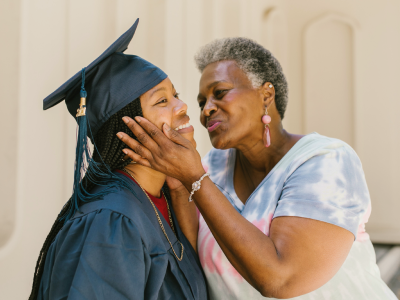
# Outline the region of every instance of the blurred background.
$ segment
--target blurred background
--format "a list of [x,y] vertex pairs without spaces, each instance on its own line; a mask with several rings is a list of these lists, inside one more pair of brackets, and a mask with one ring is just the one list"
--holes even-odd
[[289,83],[289,104],[284,123],[289,132],[305,134],[315,131],[321,134],[342,139],[351,145],[361,158],[372,198],[372,215],[366,227],[373,242],[377,244],[377,260],[381,259],[381,270],[390,269],[390,276],[385,279],[395,289],[399,289],[400,273],[395,274],[400,263],[400,250],[395,245],[400,243],[400,205],[398,188],[400,183],[400,117],[400,103],[397,91],[400,80],[400,2],[393,0],[340,0],[330,1],[308,0],[57,0],[0,0],[0,266],[0,299],[28,299],[35,265],[41,247],[54,220],[71,193],[75,150],[75,120],[68,114],[64,102],[47,112],[42,111],[42,100],[70,77],[96,58],[139,17],[140,21],[137,32],[126,53],[139,55],[160,67],[168,74],[181,96],[188,103],[199,151],[203,157],[211,147],[206,130],[201,127],[196,99],[200,74],[195,68],[193,57],[199,47],[216,38],[232,36],[243,36],[252,38],[271,50],[281,63]]

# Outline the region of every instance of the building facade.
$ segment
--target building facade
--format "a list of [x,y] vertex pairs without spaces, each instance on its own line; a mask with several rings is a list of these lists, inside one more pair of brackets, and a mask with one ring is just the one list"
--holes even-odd
[[92,61],[139,17],[139,27],[127,53],[139,55],[161,67],[169,76],[182,97],[188,104],[199,152],[203,155],[211,148],[207,132],[200,124],[196,99],[200,75],[192,59],[199,47],[216,38],[231,36],[244,36],[256,40],[272,51],[281,63],[289,82],[289,104],[283,126],[290,132],[304,134],[314,132],[343,139],[356,150],[363,164],[371,194],[373,211],[367,229],[373,241],[387,243],[400,243],[400,204],[397,187],[400,181],[400,123],[400,104],[397,88],[400,81],[400,17],[400,2],[393,0],[342,0],[330,1],[308,0],[56,0],[0,0],[0,139],[0,299],[26,299],[29,293],[37,257],[43,242],[54,220],[71,193],[74,163],[76,123],[61,103],[50,111],[42,111],[42,100],[68,78]]

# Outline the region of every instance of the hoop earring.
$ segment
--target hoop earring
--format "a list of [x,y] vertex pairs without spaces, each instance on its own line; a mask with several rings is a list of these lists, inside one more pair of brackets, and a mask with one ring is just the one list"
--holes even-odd
[[266,146],[264,147],[269,147],[271,144],[270,130],[269,123],[271,122],[271,118],[268,114],[267,107],[265,110],[265,113],[262,118],[262,121],[265,125],[265,127],[263,135],[263,144]]

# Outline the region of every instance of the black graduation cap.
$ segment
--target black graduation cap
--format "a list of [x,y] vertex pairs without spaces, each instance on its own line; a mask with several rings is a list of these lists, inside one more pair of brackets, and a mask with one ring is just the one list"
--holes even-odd
[[[65,100],[68,110],[76,120],[79,127],[77,141],[73,192],[67,214],[59,217],[66,221],[74,215],[79,209],[78,205],[81,201],[85,202],[94,201],[108,193],[114,188],[132,188],[126,182],[114,174],[106,164],[93,161],[88,145],[87,136],[94,142],[94,137],[103,124],[114,114],[165,79],[167,75],[160,69],[149,62],[135,55],[128,55],[122,54],[127,48],[136,30],[139,20],[137,19],[133,26],[117,39],[113,44],[88,66],[77,73],[55,91],[44,99],[43,104],[44,111]],[[81,183],[84,176],[95,185],[105,185],[109,188],[97,193],[88,192]]]
[[84,88],[87,92],[86,112],[92,135],[94,136],[100,128],[111,116],[144,93],[168,77],[163,71],[149,62],[135,55],[127,55],[123,54],[132,39],[138,25],[140,19],[137,19],[133,26],[123,34],[105,51],[82,71],[86,74],[79,72],[72,77],[55,91],[44,99],[43,104],[44,110],[48,109],[59,103],[65,99],[67,107],[72,116],[76,117],[80,102],[79,94],[81,87],[83,77],[85,81]]

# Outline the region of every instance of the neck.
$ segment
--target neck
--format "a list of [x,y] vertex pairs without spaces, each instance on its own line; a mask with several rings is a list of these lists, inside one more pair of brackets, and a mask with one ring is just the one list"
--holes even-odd
[[160,197],[161,195],[160,193],[166,179],[166,175],[147,167],[137,164],[130,164],[124,168],[130,171],[135,178],[138,183],[151,195],[156,197]]
[[289,134],[286,130],[284,130],[281,122],[278,124],[273,124],[276,126],[271,126],[271,144],[269,148],[265,147],[261,138],[257,139],[252,138],[253,142],[247,141],[235,148],[238,150],[237,157],[251,170],[267,175],[272,169],[293,146],[302,136]]

